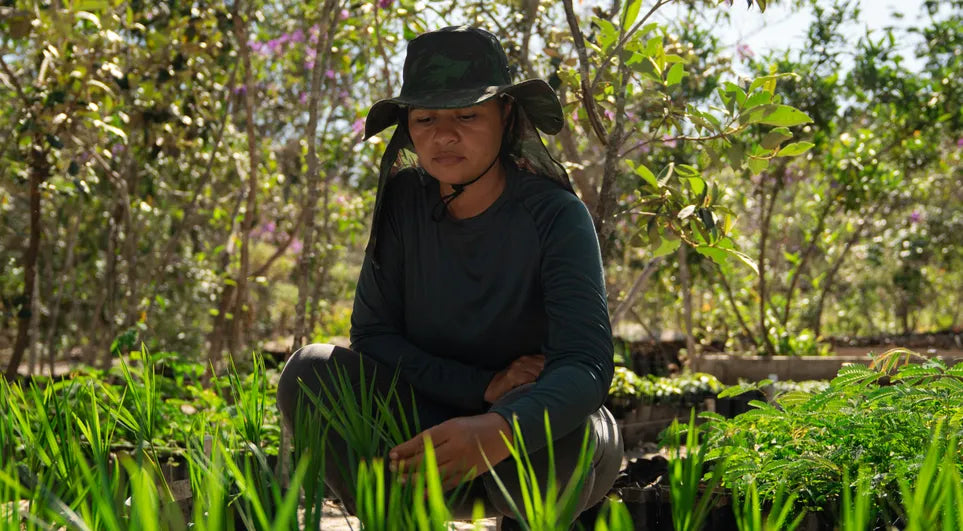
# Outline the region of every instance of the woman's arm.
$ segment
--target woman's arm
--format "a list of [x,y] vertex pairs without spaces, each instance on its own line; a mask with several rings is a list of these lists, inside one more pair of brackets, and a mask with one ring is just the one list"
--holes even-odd
[[541,280],[549,326],[543,350],[547,362],[533,389],[507,404],[500,404],[492,409],[511,423],[513,416],[517,417],[526,446],[530,452],[543,447],[547,442],[544,426],[544,411],[548,412],[553,438],[557,438],[584,425],[585,419],[602,405],[607,394],[614,370],[613,350],[600,251],[592,219],[584,206],[576,197],[567,194],[554,196],[553,203],[533,212],[542,243]]

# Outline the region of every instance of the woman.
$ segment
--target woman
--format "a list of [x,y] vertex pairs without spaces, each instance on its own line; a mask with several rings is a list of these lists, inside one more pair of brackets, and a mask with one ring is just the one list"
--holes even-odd
[[[293,424],[302,383],[316,393],[336,364],[356,380],[360,371],[376,373],[376,387],[384,392],[397,368],[400,394],[425,431],[388,451],[391,467],[418,465],[424,449],[424,434],[430,436],[447,488],[474,476],[470,490],[482,498],[491,514],[512,515],[490,475],[483,453],[512,493],[518,493],[517,476],[502,436],[512,440],[511,422],[516,419],[534,465],[548,476],[544,414],[550,419],[557,472],[563,481],[571,474],[587,424],[594,458],[578,511],[600,502],[613,483],[621,465],[622,443],[613,417],[602,405],[612,377],[613,354],[599,247],[590,215],[573,192],[564,169],[548,154],[535,128],[554,135],[563,125],[562,110],[553,89],[540,79],[511,84],[506,54],[492,34],[472,27],[452,27],[420,35],[408,44],[401,96],[377,102],[366,117],[366,138],[397,124],[382,161],[372,232],[357,287],[352,318],[351,349],[311,344],[294,354],[282,373],[277,400],[287,423]],[[325,481],[350,508],[354,505],[345,482],[330,470]],[[335,434],[331,443],[336,454],[343,443]],[[418,164],[406,164],[412,149]]]

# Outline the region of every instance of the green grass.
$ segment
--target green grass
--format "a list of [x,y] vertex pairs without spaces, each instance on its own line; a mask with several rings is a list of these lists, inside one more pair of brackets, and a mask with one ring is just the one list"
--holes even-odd
[[[421,469],[406,483],[385,467],[383,457],[387,449],[419,433],[419,421],[396,415],[401,402],[394,385],[386,397],[374,394],[373,379],[363,378],[357,395],[343,372],[336,375],[332,389],[324,388],[296,424],[288,471],[272,463],[277,451],[278,415],[273,405],[272,376],[256,355],[247,371],[232,363],[227,375],[213,380],[210,388],[195,386],[182,373],[166,374],[146,350],[114,372],[77,373],[63,382],[22,384],[0,381],[0,404],[8,414],[0,417],[0,529],[159,530],[192,528],[201,531],[240,528],[260,530],[320,529],[324,524],[326,438],[336,432],[354,447],[354,453],[339,457],[340,473],[350,474],[362,527],[367,530],[446,529],[463,491],[444,492],[433,452],[428,451]],[[918,468],[908,471],[900,485],[899,525],[912,530],[942,529],[963,531],[963,486],[958,448],[959,415],[932,432],[930,447]],[[517,425],[510,449],[522,493],[508,502],[522,528],[534,531],[565,528],[573,522],[594,451],[586,430],[576,468],[563,485],[553,469],[547,478],[538,478]],[[700,428],[692,417],[684,436],[678,424],[670,432],[670,495],[675,529],[702,530],[710,509],[716,504],[718,483],[730,471],[710,456],[700,437]],[[780,492],[774,501],[752,486],[733,495],[732,508],[741,531],[795,529],[802,517],[797,491]],[[870,474],[862,470],[854,484],[844,475],[838,513],[840,530],[861,531],[878,524],[880,515],[872,506],[874,483]],[[608,499],[591,529],[606,531],[633,529],[629,508],[617,499]],[[179,461],[192,494],[189,505],[175,500],[165,461]],[[903,368],[900,379],[933,377]],[[187,390],[186,396],[167,396],[170,389]],[[492,476],[507,496],[502,477]],[[482,519],[481,506],[475,505],[475,520]],[[200,374],[192,367],[181,367],[185,373]],[[546,419],[545,430],[551,442],[551,428]],[[546,450],[554,462],[554,449],[550,444]]]

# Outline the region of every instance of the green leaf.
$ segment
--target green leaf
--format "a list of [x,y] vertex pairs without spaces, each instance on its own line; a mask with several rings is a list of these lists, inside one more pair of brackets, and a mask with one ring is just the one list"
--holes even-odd
[[752,258],[745,254],[741,252],[734,249],[729,249],[727,248],[723,250],[729,254],[736,257],[749,267],[758,275],[759,273],[758,267],[756,263]]
[[767,5],[767,0],[756,0],[756,2],[761,12],[765,12]]
[[417,37],[418,34],[413,30],[406,24],[403,29],[403,36],[406,41],[410,41]]
[[769,160],[761,158],[748,158],[747,164],[750,170],[754,174],[758,174],[765,170],[769,167]]
[[675,63],[669,70],[666,77],[666,86],[672,86],[679,83],[685,74],[683,63]]
[[726,93],[731,94],[734,98],[737,105],[741,108],[743,107],[746,101],[746,94],[741,87],[730,82],[725,82],[724,85]]
[[668,255],[676,251],[681,246],[681,239],[661,238],[660,245],[653,252],[653,258],[656,258]]
[[764,76],[754,79],[750,85],[748,92],[752,93],[756,88],[763,87],[773,87],[773,90],[765,89],[769,92],[774,92],[775,83],[778,79],[798,77],[795,73],[782,73],[780,74],[776,74]]
[[770,150],[778,148],[781,143],[794,137],[787,127],[777,127],[769,132],[763,139],[761,142],[762,147]]
[[659,185],[654,174],[643,164],[641,164],[635,168],[635,173],[640,177],[655,190],[659,190]]
[[675,169],[676,173],[682,177],[695,177],[699,176],[699,170],[693,166],[685,164],[676,164]]
[[626,4],[623,16],[623,28],[628,29],[636,21],[641,5],[641,0],[629,0]]
[[691,216],[694,212],[696,208],[696,205],[688,205],[679,211],[677,215],[678,219],[685,219]]
[[773,94],[767,91],[762,91],[754,93],[748,97],[745,103],[745,108],[750,108],[758,106],[772,103]]
[[694,248],[697,252],[710,259],[718,265],[724,274],[728,274],[731,270],[731,266],[728,260],[728,256],[725,251],[717,247],[702,246],[698,246]]
[[810,142],[797,142],[786,145],[778,152],[776,156],[785,157],[797,156],[806,152],[814,146],[814,144]]
[[762,105],[755,107],[749,109],[740,116],[740,122],[747,124],[758,123],[768,125],[789,127],[813,122],[811,118],[801,111],[793,107],[786,105],[773,105]]
[[688,177],[688,181],[693,194],[698,197],[703,198],[703,195],[706,191],[706,184],[705,180],[700,177]]
[[711,210],[704,208],[698,208],[697,213],[699,218],[705,227],[711,231],[716,231],[716,224],[713,216]]
[[617,29],[610,21],[596,17],[592,17],[592,20],[598,25],[600,30],[599,37],[599,43],[602,49],[605,50],[609,49],[619,38],[619,33]]

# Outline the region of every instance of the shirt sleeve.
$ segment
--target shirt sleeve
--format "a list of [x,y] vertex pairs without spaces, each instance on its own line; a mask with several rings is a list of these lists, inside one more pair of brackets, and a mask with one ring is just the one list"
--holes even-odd
[[485,411],[484,393],[496,371],[472,366],[426,352],[405,338],[404,301],[404,249],[402,233],[389,197],[391,188],[385,191],[386,202],[378,233],[376,248],[365,255],[355,294],[350,333],[352,349],[393,369],[398,367],[402,378],[429,399],[471,411]]
[[613,349],[600,250],[592,219],[584,205],[577,198],[571,197],[552,215],[536,216],[536,223],[543,227],[541,270],[541,280],[548,323],[548,333],[543,349],[547,360],[543,371],[530,391],[507,403],[495,405],[491,410],[501,415],[510,423],[516,417],[528,452],[543,448],[547,443],[544,415],[548,413],[553,440],[584,426],[588,416],[602,406],[614,372]]

